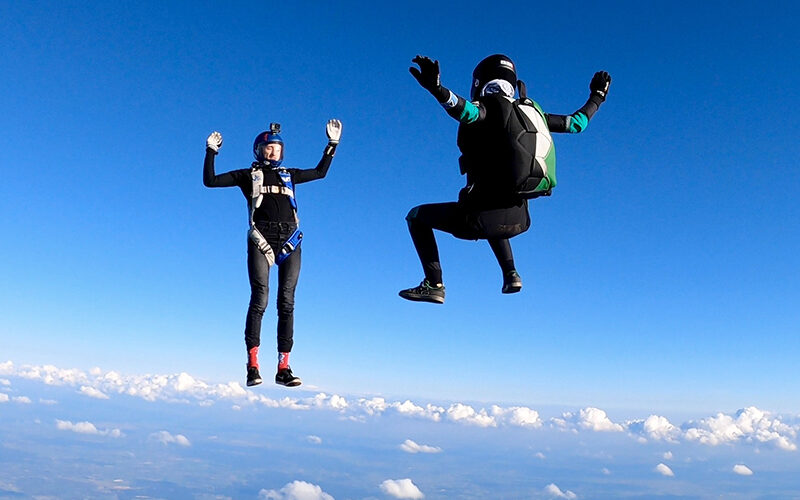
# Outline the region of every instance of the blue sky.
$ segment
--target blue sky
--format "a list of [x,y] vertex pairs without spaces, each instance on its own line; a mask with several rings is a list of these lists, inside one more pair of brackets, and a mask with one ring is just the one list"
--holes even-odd
[[[0,125],[4,135],[0,197],[0,247],[3,269],[0,296],[0,361],[140,373],[189,373],[210,381],[242,380],[244,376],[243,322],[249,294],[244,259],[246,212],[238,189],[205,189],[200,179],[205,137],[216,129],[226,138],[216,164],[221,172],[250,165],[252,138],[271,121],[282,122],[288,166],[314,167],[325,145],[324,124],[334,116],[344,123],[343,141],[327,178],[297,190],[305,238],[292,367],[307,383],[329,392],[527,405],[559,405],[698,414],[730,413],[751,405],[777,412],[800,412],[786,388],[798,387],[798,225],[797,119],[790,107],[798,98],[796,7],[788,3],[733,7],[721,2],[644,5],[634,2],[571,5],[504,3],[504,11],[477,3],[441,7],[419,2],[370,9],[351,3],[313,5],[189,2],[144,5],[134,2],[88,7],[74,2],[0,4],[0,46],[4,55]],[[463,183],[457,169],[456,126],[406,71],[412,56],[422,53],[441,60],[443,84],[465,95],[475,63],[495,51],[512,56],[531,94],[548,112],[571,113],[585,102],[592,73],[603,68],[613,76],[609,98],[582,135],[556,137],[559,184],[552,198],[532,203],[533,228],[512,242],[525,289],[515,296],[501,296],[499,271],[487,245],[438,236],[448,294],[444,307],[405,303],[395,293],[423,277],[402,218],[414,204],[453,200]],[[263,322],[264,365],[271,365],[275,311],[272,302]]]

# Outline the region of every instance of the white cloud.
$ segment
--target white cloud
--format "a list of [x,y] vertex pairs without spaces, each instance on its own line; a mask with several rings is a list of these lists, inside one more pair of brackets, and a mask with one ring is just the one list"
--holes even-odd
[[739,475],[748,476],[753,475],[753,471],[748,467],[745,465],[741,464],[737,464],[732,468],[733,472]]
[[322,439],[320,437],[313,435],[309,435],[305,438],[311,443],[316,444],[320,444],[322,443]]
[[399,499],[419,499],[424,498],[424,494],[419,489],[410,479],[406,478],[407,479],[391,480],[386,480],[381,483],[380,488],[382,492]]
[[438,453],[442,451],[442,448],[426,445],[422,445],[418,444],[412,440],[406,439],[399,447],[404,451],[410,453]]
[[611,473],[611,471],[609,469],[604,467],[604,468],[601,469],[602,474],[606,475],[610,475]]
[[509,425],[533,428],[538,428],[542,426],[542,422],[537,411],[527,407],[515,407],[503,408],[493,404],[490,411],[493,417],[501,422]]
[[554,498],[576,499],[577,495],[573,492],[569,490],[563,491],[556,485],[553,483],[549,483],[544,489],[547,494]]
[[655,468],[654,470],[662,475],[669,477],[674,477],[674,474],[670,467],[662,463],[659,463]]
[[797,437],[798,428],[784,423],[778,418],[772,419],[770,414],[755,407],[740,409],[734,416],[719,413],[713,417],[696,422],[690,422],[684,425],[686,439],[704,444],[713,445],[742,441],[750,443],[770,443],[781,449],[792,451],[798,450],[794,441]]
[[50,406],[58,404],[58,401],[54,400],[46,399],[41,399],[40,397],[39,402],[41,404],[46,405],[50,405]]
[[672,460],[673,458],[673,453],[670,451],[668,451],[663,454],[663,458],[666,460]]
[[449,420],[456,422],[466,423],[483,427],[493,427],[497,426],[495,419],[487,414],[486,410],[482,409],[479,412],[470,406],[459,403],[455,403],[449,407],[446,413]]
[[533,455],[537,458],[542,459],[542,460],[546,459],[546,458],[545,454],[541,452],[538,452]]
[[679,428],[670,423],[668,419],[664,417],[655,415],[650,415],[646,420],[634,420],[626,422],[626,426],[629,432],[639,436],[655,440],[663,440],[671,442],[676,442],[681,433]]
[[155,441],[159,442],[165,445],[176,444],[180,446],[187,447],[191,446],[191,443],[188,438],[181,434],[173,435],[167,431],[163,430],[161,431],[150,434],[149,439]]
[[109,429],[101,430],[96,427],[93,423],[86,421],[74,423],[70,421],[56,420],[56,429],[70,431],[81,434],[107,436],[118,438],[125,435],[118,429]]
[[558,427],[565,429],[572,429],[577,428],[599,432],[620,432],[624,430],[622,425],[612,422],[608,417],[605,411],[594,407],[588,407],[580,410],[577,414],[569,412],[563,413],[561,419],[553,419],[550,421]]
[[10,380],[6,379],[0,379],[0,385],[5,386],[10,386],[11,384]]
[[278,491],[262,489],[259,493],[258,499],[262,500],[334,500],[334,497],[324,492],[321,487],[304,481],[297,480],[287,484]]
[[14,366],[13,362],[9,360],[9,361],[4,362],[0,363],[0,374],[7,375],[13,374],[14,372]]
[[104,393],[93,387],[87,386],[80,386],[80,393],[93,398],[100,399],[109,399],[109,397]]
[[16,397],[13,397],[12,400],[17,403],[22,404],[31,404],[31,399],[25,396],[20,396]]
[[9,401],[10,399],[8,395],[4,393],[0,393],[0,403],[10,402]]

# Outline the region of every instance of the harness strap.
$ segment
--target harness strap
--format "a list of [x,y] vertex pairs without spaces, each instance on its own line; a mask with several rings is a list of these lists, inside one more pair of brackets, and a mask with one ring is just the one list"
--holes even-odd
[[292,189],[285,186],[268,185],[264,186],[262,185],[259,191],[263,194],[267,193],[274,194],[280,194],[288,196],[294,200],[294,193]]
[[298,227],[293,233],[287,240],[282,247],[279,252],[276,258],[275,262],[279,265],[289,257],[300,245],[302,241],[303,235],[302,230],[301,232]]

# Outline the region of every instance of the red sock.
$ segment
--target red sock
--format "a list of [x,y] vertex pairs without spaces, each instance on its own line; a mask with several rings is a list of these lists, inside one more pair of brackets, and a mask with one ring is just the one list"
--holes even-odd
[[258,346],[254,347],[253,347],[248,350],[248,367],[253,367],[257,368],[259,367],[257,358],[258,354]]
[[278,370],[280,370],[285,369],[289,367],[289,353],[287,352],[279,352],[278,361]]

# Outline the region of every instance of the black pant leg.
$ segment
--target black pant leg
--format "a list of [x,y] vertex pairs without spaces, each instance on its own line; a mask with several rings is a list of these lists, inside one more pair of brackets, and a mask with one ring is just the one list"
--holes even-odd
[[411,236],[422,265],[427,280],[434,284],[442,282],[442,275],[437,244],[433,232],[434,228],[457,236],[466,234],[470,231],[467,212],[456,201],[446,203],[426,204],[415,207],[410,211],[406,218]]
[[515,267],[513,255],[509,239],[504,238],[502,239],[489,239],[488,241],[493,252],[504,274],[516,268]]
[[245,331],[245,341],[248,351],[252,348],[260,345],[260,337],[262,318],[267,305],[268,296],[269,274],[269,267],[265,256],[248,237],[247,256],[248,275],[251,289],[251,294],[250,301],[246,318]]
[[301,260],[302,246],[300,246],[285,260],[278,267],[278,280],[277,311],[278,316],[277,331],[277,342],[278,352],[291,352],[293,345],[293,316],[295,301],[295,292],[299,277],[301,265]]

